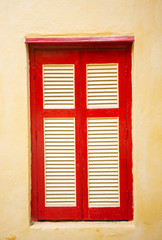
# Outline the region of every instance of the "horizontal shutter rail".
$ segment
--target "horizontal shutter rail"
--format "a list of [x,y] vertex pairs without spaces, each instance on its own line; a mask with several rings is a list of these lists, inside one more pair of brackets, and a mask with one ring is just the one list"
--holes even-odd
[[74,65],[65,64],[67,65],[61,64],[57,65],[53,64],[55,65],[43,65],[43,90],[44,108],[47,109],[57,109],[61,108],[62,109],[70,108],[74,108]]

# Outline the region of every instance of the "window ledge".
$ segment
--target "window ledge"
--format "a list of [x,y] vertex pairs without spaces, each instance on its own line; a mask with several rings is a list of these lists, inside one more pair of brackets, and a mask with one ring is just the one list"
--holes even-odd
[[123,229],[128,230],[128,229],[132,230],[135,228],[135,224],[134,221],[127,222],[127,221],[118,221],[114,222],[104,221],[97,222],[99,221],[84,222],[86,221],[76,221],[78,222],[72,221],[64,221],[60,222],[34,222],[30,227],[30,229],[37,230],[51,229],[56,230],[67,229],[85,229],[89,228],[96,229],[97,232],[97,229],[116,229],[121,230]]

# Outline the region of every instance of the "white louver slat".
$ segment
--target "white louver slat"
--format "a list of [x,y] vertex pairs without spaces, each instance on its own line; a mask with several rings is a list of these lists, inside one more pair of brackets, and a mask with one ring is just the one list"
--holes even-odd
[[86,65],[87,71],[87,107],[90,108],[117,108],[118,106],[118,64],[114,63],[111,64],[88,64]]
[[55,109],[62,108],[60,109],[67,108],[74,108],[74,65],[70,65],[66,64],[67,65],[58,64],[60,65],[43,65],[43,92],[44,92],[43,96],[44,100],[44,108],[47,109]]
[[119,127],[118,118],[92,118],[88,120],[88,177],[89,199],[89,207],[120,207],[119,188]]
[[76,180],[75,182],[76,177],[75,164],[75,120],[71,118],[67,119],[59,119],[61,118],[56,119],[44,119],[44,135],[45,157],[45,202],[46,206],[51,207],[76,206]]

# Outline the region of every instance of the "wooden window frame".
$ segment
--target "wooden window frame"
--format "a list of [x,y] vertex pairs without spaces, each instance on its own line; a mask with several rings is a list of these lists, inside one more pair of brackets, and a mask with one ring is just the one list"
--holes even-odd
[[[132,113],[132,95],[131,72],[131,48],[135,37],[104,37],[102,38],[98,37],[96,38],[26,38],[25,42],[29,44],[29,50],[30,72],[30,98],[31,130],[31,153],[32,151],[31,160],[31,217],[33,221],[38,221],[38,183],[37,174],[38,168],[37,164],[36,147],[37,132],[35,130],[35,116],[34,118],[35,110],[35,79],[36,75],[35,64],[35,55],[36,51],[40,50],[59,49],[76,49],[80,50],[85,49],[122,49],[125,53],[125,76],[127,84],[126,85],[126,104],[127,102],[126,111],[126,118],[127,126],[123,134],[127,140],[127,156],[126,160],[127,182],[127,191],[125,195],[127,199],[127,217],[125,218],[119,219],[118,216],[113,216],[113,211],[107,220],[133,220],[133,187],[132,164],[132,133],[131,135],[132,127],[132,123],[131,119]],[[103,214],[100,214],[100,220],[104,220]],[[112,115],[113,117],[113,109],[111,109]],[[91,217],[92,221],[96,218]],[[48,219],[55,220],[49,217]],[[86,216],[84,220],[87,220]]]

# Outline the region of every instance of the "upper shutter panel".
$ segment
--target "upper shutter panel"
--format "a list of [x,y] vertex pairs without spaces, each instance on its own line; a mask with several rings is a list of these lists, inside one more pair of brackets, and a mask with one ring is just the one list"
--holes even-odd
[[74,108],[74,79],[74,65],[64,64],[59,64],[55,65],[43,65],[43,88],[44,108],[47,109],[61,109]]
[[118,106],[118,64],[116,63],[113,63],[109,64],[86,64],[87,70],[87,107],[90,108],[117,108]]
[[44,133],[45,155],[45,200],[46,206],[55,207],[63,207],[76,206],[76,189],[75,158],[75,120],[71,118],[67,119],[56,119],[44,119]]

